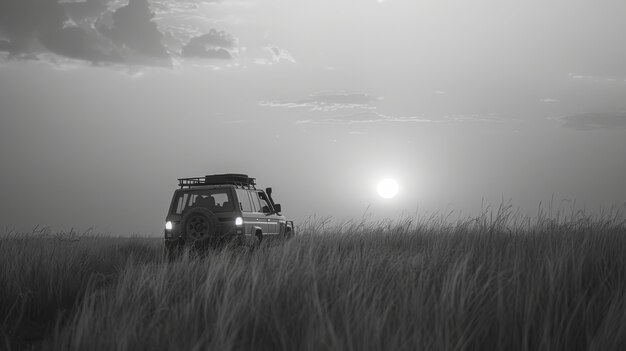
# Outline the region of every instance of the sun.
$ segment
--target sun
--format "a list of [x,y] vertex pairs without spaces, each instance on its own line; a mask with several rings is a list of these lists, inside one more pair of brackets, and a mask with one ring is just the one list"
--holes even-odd
[[397,182],[393,179],[389,178],[387,178],[380,181],[377,186],[377,191],[379,195],[383,198],[392,198],[396,196],[398,194],[399,190],[399,186]]

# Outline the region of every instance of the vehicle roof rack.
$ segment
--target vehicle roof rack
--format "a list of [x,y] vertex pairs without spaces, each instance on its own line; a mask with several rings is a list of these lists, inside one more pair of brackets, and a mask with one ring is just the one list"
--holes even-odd
[[178,178],[178,185],[182,188],[186,187],[189,188],[197,186],[214,185],[233,185],[244,188],[251,189],[256,189],[255,184],[256,186],[255,178],[252,178],[245,174],[236,174],[231,173],[227,174],[221,174],[207,175],[203,177],[183,178]]

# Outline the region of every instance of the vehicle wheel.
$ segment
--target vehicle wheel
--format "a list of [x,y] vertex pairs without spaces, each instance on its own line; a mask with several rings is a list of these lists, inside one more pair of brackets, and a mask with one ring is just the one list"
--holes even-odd
[[183,215],[182,222],[183,226],[182,231],[186,242],[193,244],[206,241],[207,240],[218,237],[220,230],[220,224],[214,213],[207,209],[203,208],[194,208]]

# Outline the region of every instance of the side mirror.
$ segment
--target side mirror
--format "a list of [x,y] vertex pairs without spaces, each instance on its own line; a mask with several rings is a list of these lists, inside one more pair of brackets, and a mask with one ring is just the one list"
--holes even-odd
[[281,205],[279,204],[274,204],[274,209],[276,213],[278,213],[282,212],[281,209]]

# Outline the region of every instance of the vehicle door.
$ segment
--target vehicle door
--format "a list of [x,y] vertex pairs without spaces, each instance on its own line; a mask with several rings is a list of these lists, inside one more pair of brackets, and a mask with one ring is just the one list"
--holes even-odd
[[244,234],[250,235],[254,235],[255,230],[255,226],[259,227],[263,232],[264,230],[257,222],[258,215],[255,210],[248,190],[238,188],[234,190],[236,191],[238,205],[240,210],[243,221],[244,230]]
[[272,235],[276,235],[279,233],[279,229],[278,218],[274,215],[272,206],[268,200],[267,195],[262,191],[256,191],[257,198],[259,202],[261,210],[264,216],[267,227],[267,234]]
[[[269,227],[266,214],[263,213],[261,204],[258,196],[257,191],[251,190],[247,192],[252,205],[252,212],[248,216],[249,220],[250,218],[251,227],[257,227],[261,228],[263,235],[270,234]],[[254,230],[251,229],[251,234],[254,234]]]

